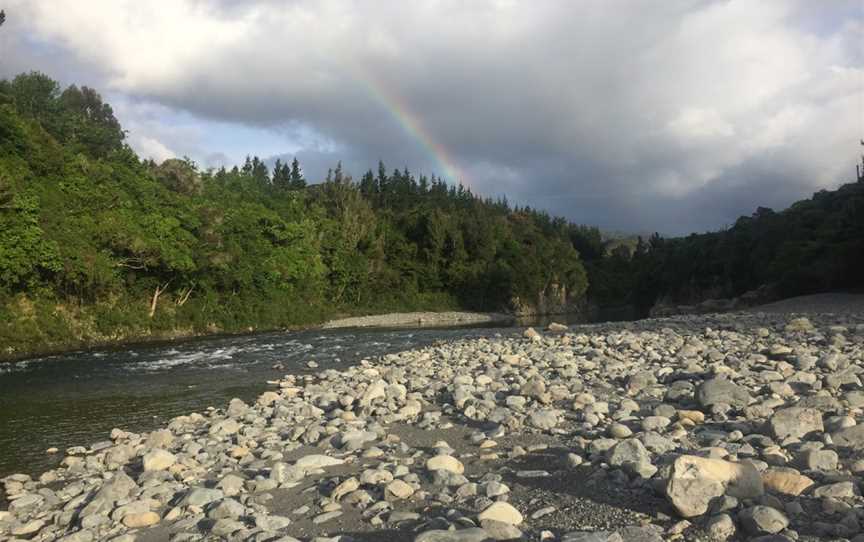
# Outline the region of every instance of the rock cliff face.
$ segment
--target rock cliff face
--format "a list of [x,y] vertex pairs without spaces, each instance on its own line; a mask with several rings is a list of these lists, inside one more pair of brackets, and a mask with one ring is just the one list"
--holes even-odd
[[[568,314],[568,322],[590,322],[613,321],[635,320],[637,316],[636,307],[628,304],[615,306],[602,306],[585,296],[573,296],[569,295],[566,287],[553,282],[549,287],[539,293],[536,300],[529,300],[516,297],[511,300],[511,306],[512,314],[518,318]],[[572,315],[579,315],[574,319]]]
[[569,296],[566,286],[553,282],[543,290],[538,293],[535,300],[524,299],[519,297],[514,297],[511,302],[514,314],[518,316],[528,316],[558,314],[572,313],[581,312],[584,308],[582,299],[574,299]]

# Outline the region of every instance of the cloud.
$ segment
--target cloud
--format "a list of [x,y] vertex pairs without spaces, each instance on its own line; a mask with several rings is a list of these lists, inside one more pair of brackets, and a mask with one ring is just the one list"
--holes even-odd
[[159,141],[150,137],[133,135],[130,139],[130,145],[138,152],[141,157],[152,159],[158,163],[170,158],[174,158],[178,155]]
[[[647,4],[619,2],[537,2],[429,0],[365,3],[337,0],[249,1],[13,0],[7,9],[10,23],[0,34],[0,45],[39,69],[67,65],[111,94],[141,107],[123,109],[121,116],[142,150],[149,139],[204,162],[217,154],[236,161],[246,152],[267,156],[299,156],[313,180],[340,159],[356,177],[381,158],[390,166],[446,175],[451,166],[474,191],[542,208],[606,228],[677,233],[719,227],[763,204],[781,207],[817,189],[837,185],[851,175],[864,120],[862,109],[864,78],[864,32],[860,4],[853,0],[814,4],[808,1],[678,0]],[[139,108],[156,107],[160,113],[148,118]],[[0,74],[9,71],[0,54]]]
[[704,138],[731,137],[735,135],[735,128],[720,115],[716,110],[693,107],[683,108],[673,120],[669,122],[668,127],[674,136],[684,144],[689,141]]

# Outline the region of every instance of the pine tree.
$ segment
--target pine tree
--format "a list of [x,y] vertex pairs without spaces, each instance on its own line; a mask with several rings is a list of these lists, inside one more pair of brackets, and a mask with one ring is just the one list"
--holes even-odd
[[290,189],[290,171],[288,165],[284,163],[282,163],[280,159],[277,159],[273,169],[272,180],[273,185],[277,190],[286,191]]
[[378,194],[377,182],[371,169],[362,176],[360,183],[360,189],[361,193],[367,201],[374,202]]
[[261,159],[254,155],[251,165],[251,173],[254,180],[261,186],[265,186],[270,184],[269,172],[267,167]]
[[378,167],[377,183],[378,187],[379,201],[377,202],[379,207],[387,207],[388,195],[390,188],[390,181],[387,175],[385,166],[383,161],[379,160]]
[[[861,156],[861,163],[860,168],[856,164],[856,174],[858,182],[864,182],[864,153]],[[863,147],[864,145],[864,140],[859,141]]]
[[290,173],[289,177],[290,177],[289,185],[291,190],[298,190],[302,189],[306,187],[306,181],[302,173],[298,159],[295,157],[292,162],[291,167]]

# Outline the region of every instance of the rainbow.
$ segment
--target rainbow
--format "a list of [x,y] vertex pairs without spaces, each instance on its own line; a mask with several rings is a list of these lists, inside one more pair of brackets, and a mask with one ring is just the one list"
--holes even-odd
[[436,174],[453,184],[462,184],[468,187],[466,175],[444,145],[437,141],[433,135],[425,126],[421,120],[398,94],[389,90],[379,81],[363,70],[356,70],[355,77],[371,98],[386,110],[400,126],[404,132],[414,140],[424,151],[441,171]]

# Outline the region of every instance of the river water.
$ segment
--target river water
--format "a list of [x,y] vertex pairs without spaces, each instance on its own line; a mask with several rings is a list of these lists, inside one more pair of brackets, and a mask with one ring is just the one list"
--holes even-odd
[[[237,337],[202,338],[168,345],[149,345],[110,350],[71,353],[0,365],[0,477],[17,472],[38,474],[57,465],[68,447],[108,440],[111,429],[115,427],[134,432],[151,430],[166,423],[173,416],[203,411],[209,406],[224,408],[231,398],[238,397],[249,403],[269,387],[265,381],[278,379],[287,374],[305,374],[329,368],[340,368],[385,354],[430,345],[434,341],[518,333],[518,328],[475,328],[314,330],[270,333]],[[60,454],[46,454],[49,447],[60,448]],[[307,368],[308,361],[316,361],[319,369]]]

